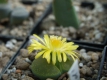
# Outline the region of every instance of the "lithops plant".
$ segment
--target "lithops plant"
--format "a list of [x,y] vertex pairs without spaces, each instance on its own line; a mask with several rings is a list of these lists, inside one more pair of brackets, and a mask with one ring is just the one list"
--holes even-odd
[[77,29],[78,29],[79,25],[79,21],[76,13],[73,5],[72,0],[53,0],[53,12],[55,16],[56,20],[56,22],[60,25],[61,25],[65,27],[67,27],[71,26]]
[[19,24],[23,22],[24,20],[28,18],[29,14],[29,12],[23,7],[16,7],[12,12],[10,16],[10,23],[11,25],[15,24]]
[[32,38],[34,39],[31,39],[31,43],[29,47],[28,48],[29,53],[30,53],[35,50],[39,50],[39,51],[35,57],[35,59],[32,63],[30,67],[32,71],[35,76],[42,80],[46,80],[47,78],[51,78],[57,80],[60,75],[68,71],[72,65],[76,58],[78,58],[78,53],[75,52],[75,51],[78,47],[78,45],[74,45],[74,43],[72,42],[68,42],[67,43],[66,38],[62,38],[60,35],[60,37],[52,35],[53,36],[44,35],[44,39],[43,39],[36,35],[33,36],[37,39]]
[[0,20],[4,19],[9,17],[9,13],[10,14],[12,10],[12,6],[8,3],[8,0],[0,0]]

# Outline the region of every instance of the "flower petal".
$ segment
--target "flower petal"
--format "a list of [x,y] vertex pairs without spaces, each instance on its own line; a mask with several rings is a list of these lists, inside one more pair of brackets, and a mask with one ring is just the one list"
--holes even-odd
[[75,59],[73,55],[71,53],[70,55],[75,62]]
[[60,40],[63,38],[61,36],[57,38]]
[[46,58],[48,63],[50,63],[50,56],[51,50],[47,50],[43,55],[43,58]]
[[61,62],[62,60],[61,54],[58,50],[57,53],[58,61]]
[[45,43],[40,37],[35,34],[33,34],[33,36],[40,40],[44,45]]
[[63,61],[66,62],[67,58],[66,53],[63,52],[62,55],[63,53]]
[[56,52],[52,52],[52,62],[55,66],[56,60]]
[[62,41],[63,43],[66,42],[66,38],[63,38]]
[[41,51],[38,53],[37,54],[35,57],[36,59],[40,57],[46,50],[42,50],[44,51]]
[[49,35],[44,35],[44,39],[47,47],[49,48],[50,46],[50,40],[48,36]]
[[66,53],[75,57],[73,58],[75,58],[79,59],[77,55],[73,52],[72,51],[68,53]]

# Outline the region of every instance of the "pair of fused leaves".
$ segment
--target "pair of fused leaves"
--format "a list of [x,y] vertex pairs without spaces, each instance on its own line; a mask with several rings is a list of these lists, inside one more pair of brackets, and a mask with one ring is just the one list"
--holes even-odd
[[30,67],[34,75],[38,77],[38,78],[42,80],[46,80],[47,78],[51,78],[56,80],[60,75],[68,71],[72,65],[73,63],[73,59],[70,57],[69,56],[66,62],[59,62],[55,65],[51,64],[52,63],[48,64],[46,60],[47,59],[45,59],[41,57],[39,58],[34,60],[31,65]]

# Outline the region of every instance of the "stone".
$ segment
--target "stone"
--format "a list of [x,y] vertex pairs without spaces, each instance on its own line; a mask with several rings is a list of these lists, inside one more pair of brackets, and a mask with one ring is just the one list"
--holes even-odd
[[73,27],[71,25],[69,28],[68,26],[69,32],[70,33],[76,33],[77,30]]
[[79,67],[83,67],[83,63],[79,63]]
[[95,35],[95,39],[100,39],[102,34],[100,33],[99,33]]
[[48,78],[45,80],[52,80],[54,79]]
[[78,6],[74,6],[75,9],[78,13],[80,11],[80,7]]
[[107,78],[105,77],[103,77],[99,80],[107,80]]
[[96,69],[93,71],[97,74],[98,74],[98,70]]
[[20,47],[14,46],[11,50],[14,52],[16,52],[19,48]]
[[18,41],[15,45],[19,47],[20,47],[21,44],[22,46],[22,41]]
[[93,69],[98,69],[100,64],[99,62],[95,62],[97,63],[92,63],[91,65]]
[[13,67],[12,70],[12,72],[16,72],[16,67]]
[[25,61],[29,63],[32,63],[30,59],[29,58],[25,58]]
[[90,76],[92,75],[92,71],[88,66],[87,69],[86,73],[89,77]]
[[5,56],[7,57],[3,57],[2,60],[2,64],[4,68],[9,60],[9,57]]
[[84,78],[80,78],[80,80],[87,80]]
[[17,42],[17,41],[18,40],[14,39],[9,40],[14,44],[18,43]]
[[87,72],[87,68],[88,67],[84,66],[80,69],[80,74],[81,72],[84,76]]
[[55,21],[52,20],[47,18],[42,22],[41,27],[43,29],[48,30],[50,28],[48,27],[55,26]]
[[87,51],[85,49],[81,49],[80,52],[81,53],[83,53]]
[[4,45],[0,45],[0,52],[3,52],[1,53],[9,51]]
[[7,41],[5,46],[10,49],[13,49],[14,47],[13,43],[11,41]]
[[29,69],[30,64],[23,59],[22,58],[20,59],[16,62],[16,68],[23,70]]
[[34,80],[32,77],[26,76],[25,77],[20,80]]
[[87,53],[80,53],[82,59],[87,60],[85,61],[90,61],[91,60],[91,56],[87,55]]
[[2,78],[4,79],[2,80],[8,80],[8,74],[3,74]]
[[8,51],[10,52],[3,52],[3,57],[7,57],[10,58],[16,53],[12,51]]
[[28,51],[27,49],[21,49],[20,51],[20,55],[24,58],[28,57],[29,56]]
[[90,67],[92,63],[90,60],[87,64],[88,67]]
[[97,53],[93,53],[91,56],[92,60],[94,61],[98,61],[99,57]]
[[40,5],[37,5],[36,8],[37,11],[43,11],[44,9],[44,7]]

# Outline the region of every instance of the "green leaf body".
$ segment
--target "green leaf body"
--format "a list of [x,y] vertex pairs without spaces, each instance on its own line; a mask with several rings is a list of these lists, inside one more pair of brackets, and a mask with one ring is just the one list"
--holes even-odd
[[60,70],[62,74],[66,72],[68,72],[68,71],[72,65],[74,61],[73,60],[69,55],[68,58],[66,62],[59,62],[59,67],[58,67]]
[[31,65],[30,68],[34,75],[40,79],[42,80],[46,80],[47,78],[51,78],[57,80],[59,76],[62,76],[60,75],[68,71],[70,68],[73,62],[73,60],[71,59],[69,59],[65,62],[58,62],[57,65],[54,65],[50,63],[49,65],[46,60],[47,59],[45,59],[41,57],[39,58],[34,60]]
[[10,18],[10,24],[12,25],[16,24],[20,24],[25,20],[28,18],[29,14],[26,10],[26,9],[22,7],[17,7],[19,8],[15,8],[11,13]]
[[8,0],[0,0],[0,4],[3,4],[8,2]]
[[53,0],[53,10],[56,20],[56,22],[60,25],[64,26],[65,27],[71,26],[77,29],[79,26],[79,21],[76,13],[74,7],[71,2],[71,0]]
[[7,3],[8,4],[0,4],[0,20],[7,18],[9,18],[10,14],[12,10],[12,6],[11,5]]
[[52,64],[48,64],[46,60],[47,59],[44,59],[40,57],[40,58],[34,60],[31,66],[30,67],[34,75],[38,77],[38,78],[42,80],[46,80],[47,78],[51,78],[57,80],[57,79],[61,74],[60,70],[54,65]]

